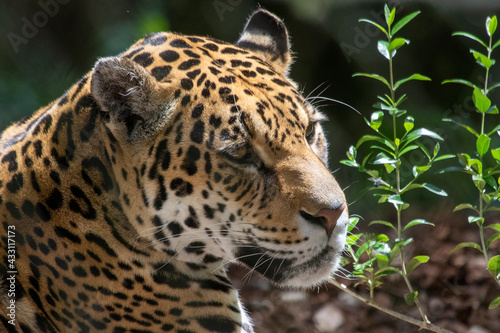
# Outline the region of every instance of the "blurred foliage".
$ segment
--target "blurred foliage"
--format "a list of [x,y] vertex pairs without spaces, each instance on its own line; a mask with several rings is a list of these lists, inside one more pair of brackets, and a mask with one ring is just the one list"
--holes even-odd
[[[0,131],[59,96],[92,67],[98,57],[113,55],[121,52],[146,33],[162,30],[171,30],[188,34],[207,35],[227,41],[236,41],[249,13],[260,6],[273,12],[284,20],[289,30],[296,59],[291,74],[305,94],[320,95],[342,101],[356,108],[366,117],[372,112],[372,99],[363,97],[378,95],[382,89],[376,83],[350,77],[355,72],[386,72],[386,63],[376,55],[376,43],[380,37],[357,21],[360,16],[376,21],[382,19],[381,5],[388,1],[370,0],[359,1],[345,0],[232,0],[134,1],[130,0],[96,1],[60,1],[67,4],[60,4],[55,0],[21,1],[2,1],[0,7]],[[395,0],[387,3],[405,12],[422,11],[421,18],[427,23],[408,27],[406,34],[415,46],[404,50],[404,60],[397,64],[397,70],[403,78],[414,72],[424,73],[434,80],[426,85],[408,84],[407,93],[415,98],[406,108],[427,122],[415,125],[430,129],[443,137],[442,152],[472,150],[475,144],[453,125],[441,122],[442,117],[454,117],[465,123],[474,123],[467,110],[474,110],[469,91],[439,85],[443,79],[453,77],[477,78],[482,74],[469,59],[471,42],[450,37],[453,31],[465,30],[484,38],[484,17],[500,13],[500,2],[496,0],[455,1]],[[349,146],[357,140],[362,118],[353,111],[339,104],[322,102],[320,107],[332,120],[325,126],[331,143],[331,166],[339,182],[346,190],[348,198],[368,184],[369,179],[361,179],[357,173],[339,164]],[[431,182],[450,193],[451,203],[467,201],[467,193],[463,190],[459,176],[453,175],[453,182],[446,176],[436,176]],[[23,36],[22,30],[26,22],[43,19],[44,6],[52,5],[52,11],[26,42],[18,45],[17,53],[8,36]],[[362,214],[375,208],[364,201],[350,207],[351,211]],[[436,200],[420,192],[408,200],[420,202],[423,207]],[[499,65],[490,75],[496,82],[500,79]],[[500,101],[500,90],[491,94],[492,101]],[[384,216],[371,216],[375,220]]]

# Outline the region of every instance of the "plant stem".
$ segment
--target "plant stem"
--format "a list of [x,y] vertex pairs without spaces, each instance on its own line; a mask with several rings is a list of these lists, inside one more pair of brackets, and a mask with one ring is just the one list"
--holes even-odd
[[453,332],[439,327],[433,324],[428,321],[421,321],[394,311],[390,309],[384,307],[377,304],[373,301],[365,298],[359,295],[355,292],[351,290],[344,285],[331,278],[327,281],[336,287],[341,290],[345,292],[364,303],[372,307],[384,312],[389,315],[400,320],[402,320],[419,327],[419,329],[424,329],[428,330],[432,332],[441,333],[453,333]]

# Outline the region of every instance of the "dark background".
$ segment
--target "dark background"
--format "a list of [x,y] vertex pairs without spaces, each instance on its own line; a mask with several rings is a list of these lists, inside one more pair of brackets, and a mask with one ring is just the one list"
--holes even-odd
[[[377,95],[387,93],[381,84],[365,78],[352,78],[354,72],[378,73],[387,77],[388,69],[387,61],[376,50],[377,41],[384,37],[365,23],[359,23],[358,19],[365,18],[381,22],[384,2],[376,0],[357,1],[351,0],[253,0],[103,1],[49,0],[31,1],[21,0],[0,2],[0,130],[58,97],[92,67],[98,58],[120,53],[147,33],[164,30],[196,35],[207,35],[230,42],[237,40],[247,18],[251,12],[260,6],[283,18],[290,34],[296,58],[290,74],[306,95],[321,96],[349,104],[367,117],[374,111],[372,107]],[[474,152],[476,140],[468,133],[442,121],[442,117],[452,117],[478,128],[479,115],[473,112],[469,88],[458,85],[440,85],[444,79],[463,78],[481,85],[484,72],[474,61],[469,48],[484,52],[479,45],[466,38],[450,36],[455,31],[468,31],[486,40],[485,23],[486,16],[500,15],[500,0],[450,0],[432,1],[390,1],[391,6],[397,6],[397,19],[420,9],[421,13],[397,35],[410,39],[411,44],[400,49],[395,58],[395,77],[399,79],[417,72],[432,78],[431,82],[414,81],[403,86],[397,93],[408,93],[409,100],[403,105],[415,119],[416,127],[425,127],[438,133],[446,140],[441,143],[442,153]],[[320,102],[321,110],[329,116],[330,122],[325,124],[331,145],[330,164],[350,203],[350,213],[361,215],[367,222],[378,219],[393,220],[392,205],[381,206],[369,195],[357,202],[353,202],[359,190],[369,184],[365,176],[339,163],[349,146],[354,144],[363,134],[371,134],[362,117],[351,109],[335,102]],[[440,175],[431,172],[425,180],[449,192],[449,197],[438,197],[425,191],[415,191],[406,198],[413,204],[405,214],[405,220],[417,217],[423,217],[437,224],[451,222],[467,229],[466,217],[452,212],[454,206],[465,201],[474,202],[477,192],[467,175],[456,173]],[[487,117],[487,130],[499,124],[500,114]],[[489,75],[493,82],[500,82],[500,66],[496,65]],[[435,165],[435,171],[444,166],[457,165],[455,159]],[[423,163],[421,154],[413,154],[408,156],[413,163]],[[500,88],[490,95],[493,103],[500,101]],[[423,226],[421,236],[435,232]],[[493,55],[500,60],[500,46]],[[494,138],[493,147],[499,147],[498,138]],[[500,24],[495,37],[500,38]]]

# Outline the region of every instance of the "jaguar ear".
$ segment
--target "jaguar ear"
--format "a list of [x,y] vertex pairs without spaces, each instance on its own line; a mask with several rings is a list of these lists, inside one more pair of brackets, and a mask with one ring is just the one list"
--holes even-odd
[[289,67],[291,63],[291,55],[288,32],[282,20],[265,10],[260,9],[253,13],[247,22],[245,27],[236,46],[250,50],[260,55],[263,59],[269,63],[279,72],[285,76],[288,74]]
[[169,90],[164,83],[157,82],[153,76],[143,67],[128,58],[110,57],[100,59],[95,65],[91,81],[91,93],[101,110],[109,113],[110,122],[108,126],[113,131],[124,137],[131,143],[141,139],[153,137],[163,128],[172,112],[172,103],[169,103]]

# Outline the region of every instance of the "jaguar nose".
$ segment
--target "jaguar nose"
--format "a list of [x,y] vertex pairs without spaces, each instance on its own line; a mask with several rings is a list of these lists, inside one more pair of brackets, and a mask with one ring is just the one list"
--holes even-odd
[[315,215],[308,214],[307,212],[303,211],[300,212],[301,216],[312,224],[316,224],[322,226],[325,230],[329,239],[336,225],[338,220],[346,208],[346,204],[342,203],[338,208],[330,209],[332,208],[326,208],[322,209]]

